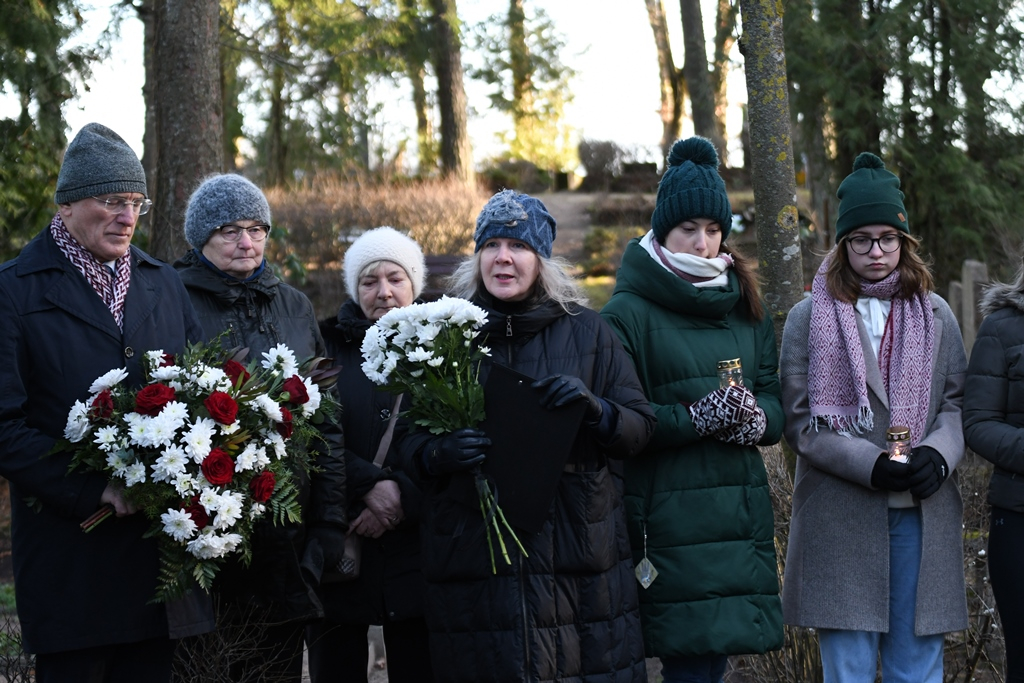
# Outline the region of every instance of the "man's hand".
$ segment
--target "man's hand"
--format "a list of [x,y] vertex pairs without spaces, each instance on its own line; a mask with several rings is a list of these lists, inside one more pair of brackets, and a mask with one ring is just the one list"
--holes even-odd
[[109,482],[101,495],[100,502],[101,506],[105,504],[109,504],[113,507],[117,517],[122,517],[137,513],[137,507],[125,497],[123,487],[117,482]]

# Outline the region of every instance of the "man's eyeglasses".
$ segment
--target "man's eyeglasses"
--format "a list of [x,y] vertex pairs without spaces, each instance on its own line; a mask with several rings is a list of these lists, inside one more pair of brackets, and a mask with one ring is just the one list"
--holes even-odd
[[877,238],[871,238],[864,236],[856,236],[848,238],[847,241],[856,255],[867,255],[872,249],[874,244],[877,243],[880,249],[886,253],[892,253],[896,251],[900,248],[903,236],[898,233],[890,233]]
[[255,243],[261,242],[265,240],[271,227],[267,225],[257,225],[245,228],[232,224],[228,224],[220,227],[218,231],[224,240],[230,242],[238,242],[243,233],[247,233],[251,241]]
[[131,207],[133,214],[137,216],[147,214],[152,205],[152,201],[148,199],[141,199],[131,200],[118,197],[105,198],[95,197],[91,197],[95,200],[103,204],[107,212],[114,215],[122,213],[127,207]]

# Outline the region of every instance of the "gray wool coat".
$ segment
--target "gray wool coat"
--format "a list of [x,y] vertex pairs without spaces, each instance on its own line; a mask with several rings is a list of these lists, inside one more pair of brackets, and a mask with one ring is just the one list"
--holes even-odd
[[[860,315],[856,318],[865,355],[869,401],[875,420],[871,433],[849,438],[823,426],[816,430],[811,424],[807,390],[808,344],[812,300],[806,299],[793,307],[786,322],[781,349],[780,368],[784,409],[787,417],[785,437],[797,457],[789,541],[783,588],[783,615],[786,624],[809,627],[887,632],[889,579],[888,548],[888,493],[871,487],[871,472],[878,455],[885,450],[885,432],[889,424],[888,400],[875,356]],[[936,494],[920,502],[922,520],[923,546],[915,614],[915,633],[920,636],[962,630],[968,626],[963,561],[962,504],[955,470],[965,452],[960,412],[967,359],[957,323],[946,301],[931,294],[934,317],[933,374],[926,436],[920,443],[940,452],[953,472]]]

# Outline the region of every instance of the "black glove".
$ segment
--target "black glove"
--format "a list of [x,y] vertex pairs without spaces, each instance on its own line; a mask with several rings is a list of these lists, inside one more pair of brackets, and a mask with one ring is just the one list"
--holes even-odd
[[554,375],[531,383],[532,388],[545,390],[540,399],[541,406],[547,409],[561,407],[579,400],[585,400],[587,404],[585,416],[590,423],[598,422],[602,416],[603,408],[601,400],[591,392],[580,378],[569,375]]
[[912,450],[909,466],[910,470],[909,489],[914,496],[921,500],[925,499],[936,493],[949,475],[949,468],[943,457],[933,448],[926,446],[918,446]]
[[428,472],[432,474],[457,472],[466,470],[483,462],[486,456],[485,450],[491,445],[490,439],[480,430],[469,428],[463,428],[428,442],[424,450],[424,460]]
[[323,556],[323,563],[324,571],[334,571],[341,561],[344,555],[346,533],[340,529],[332,526],[322,525],[315,525],[307,529],[306,545],[318,544]]
[[896,492],[907,491],[910,487],[910,465],[889,459],[889,453],[882,453],[876,461],[871,474],[871,483],[874,488]]

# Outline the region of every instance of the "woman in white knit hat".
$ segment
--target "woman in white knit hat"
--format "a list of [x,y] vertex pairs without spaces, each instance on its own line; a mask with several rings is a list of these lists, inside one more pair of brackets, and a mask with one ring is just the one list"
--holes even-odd
[[369,625],[382,625],[388,657],[388,678],[391,683],[433,680],[423,613],[423,581],[420,571],[419,524],[418,511],[421,492],[398,465],[395,449],[384,443],[384,459],[379,466],[374,463],[383,441],[388,438],[390,417],[396,407],[394,397],[373,385],[361,371],[360,347],[367,329],[390,309],[411,305],[423,290],[426,273],[423,252],[415,241],[392,227],[380,227],[364,233],[345,251],[343,276],[349,297],[335,318],[321,323],[321,331],[333,362],[342,368],[336,385],[345,440],[350,532],[362,537],[362,556],[358,577],[346,581],[322,583],[320,593],[327,619],[308,628],[309,666],[312,683],[366,681]]

